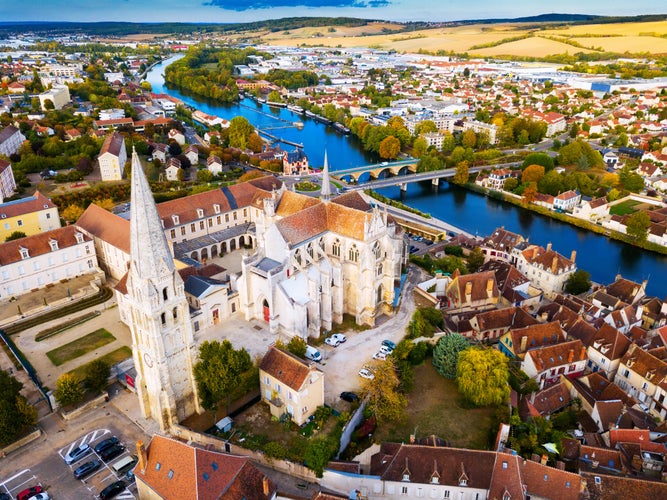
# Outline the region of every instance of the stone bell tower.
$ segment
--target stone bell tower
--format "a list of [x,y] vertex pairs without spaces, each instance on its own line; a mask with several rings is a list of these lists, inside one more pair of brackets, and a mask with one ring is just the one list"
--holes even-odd
[[176,270],[154,199],[137,154],[133,150],[131,180],[130,261],[127,282],[127,293],[131,316],[132,350],[137,375],[135,383],[143,415],[158,422],[162,431],[167,431],[170,427],[196,412],[201,412],[193,371],[196,348],[182,279]]

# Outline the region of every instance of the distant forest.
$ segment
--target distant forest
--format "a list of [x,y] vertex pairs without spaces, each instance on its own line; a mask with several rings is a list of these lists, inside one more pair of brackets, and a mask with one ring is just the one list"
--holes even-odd
[[[294,17],[246,23],[181,23],[173,22],[151,23],[109,22],[86,23],[78,22],[0,22],[0,37],[6,37],[14,34],[33,33],[49,35],[74,33],[101,36],[120,37],[133,34],[189,34],[194,32],[205,33],[217,32],[232,33],[243,31],[266,30],[274,32],[290,30],[306,27],[331,26],[364,26],[377,20],[362,19],[345,17]],[[554,13],[528,17],[501,19],[484,19],[442,22],[421,22],[395,23],[402,26],[402,29],[390,31],[411,31],[433,27],[513,22],[518,23],[597,24],[605,24],[635,22],[651,22],[667,20],[667,14],[655,15],[621,16],[604,16]]]

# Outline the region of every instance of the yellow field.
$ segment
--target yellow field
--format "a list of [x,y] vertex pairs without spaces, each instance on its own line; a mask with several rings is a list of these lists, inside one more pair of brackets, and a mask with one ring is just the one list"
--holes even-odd
[[667,21],[661,21],[659,22],[633,23],[605,24],[572,26],[562,29],[546,30],[541,33],[552,35],[569,36],[584,36],[588,34],[597,35],[607,35],[636,36],[647,33],[667,34]]
[[538,37],[529,38],[503,44],[494,47],[482,49],[471,50],[471,54],[487,57],[492,56],[511,55],[520,56],[543,57],[552,54],[557,54],[582,52],[586,53],[591,51],[549,39]]
[[584,46],[588,46],[602,49],[609,52],[623,53],[627,52],[634,53],[639,53],[643,52],[650,53],[667,53],[667,38],[663,38],[648,36],[623,36],[621,37],[591,38],[572,38],[572,40],[577,42]]

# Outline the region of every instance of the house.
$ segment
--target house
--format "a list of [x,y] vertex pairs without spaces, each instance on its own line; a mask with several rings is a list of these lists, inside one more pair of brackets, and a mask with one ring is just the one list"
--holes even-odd
[[538,383],[541,389],[557,382],[562,374],[572,379],[580,376],[584,371],[587,359],[587,353],[585,347],[579,339],[529,350],[521,364],[521,368],[527,375]]
[[265,355],[260,364],[259,369],[261,398],[269,405],[272,416],[279,418],[286,414],[298,425],[305,423],[318,407],[324,405],[324,373],[315,367],[314,363],[305,361],[292,354],[272,346]]
[[19,152],[20,147],[26,139],[19,129],[11,125],[9,125],[0,130],[0,155],[3,155],[9,158],[11,156]]
[[452,281],[446,291],[446,307],[452,311],[462,312],[467,311],[479,311],[494,308],[499,301],[500,295],[495,278],[495,273],[492,271],[484,271],[486,272],[452,276]]
[[[658,413],[664,412],[666,404],[664,400],[665,391],[663,385],[667,379],[666,347],[645,351],[636,344],[632,344],[621,359],[614,382],[623,390],[650,410],[654,410]],[[663,395],[663,401],[659,403],[653,399],[657,392],[659,398]]]
[[184,282],[184,287],[186,298],[193,313],[193,327],[195,332],[218,324],[227,319],[234,313],[240,310],[239,305],[238,291],[233,289],[224,269],[214,264],[210,264],[198,268],[190,267],[178,270]]
[[603,316],[603,321],[619,330],[622,334],[628,334],[632,328],[640,326],[642,322],[642,306],[640,305],[636,307],[631,305],[619,308]]
[[546,249],[538,246],[532,245],[519,254],[516,265],[519,271],[529,278],[536,287],[544,291],[547,297],[552,297],[564,290],[566,282],[570,275],[574,273],[577,268],[575,263],[576,251],[573,250],[570,259],[568,259],[551,249],[551,244],[548,244]]
[[310,172],[308,159],[303,150],[299,148],[291,152],[285,151],[283,155],[283,175],[292,175],[296,176],[301,175],[308,175]]
[[608,169],[609,168],[613,168],[615,169],[620,168],[619,159],[618,155],[613,151],[609,150],[603,154],[603,159]]
[[581,196],[578,192],[571,190],[565,192],[560,194],[554,198],[553,205],[554,210],[566,212],[572,212],[574,208],[579,204],[581,200]]
[[7,85],[7,91],[11,94],[21,94],[25,92],[26,88],[24,84],[19,82],[12,82]]
[[524,360],[526,354],[529,350],[538,348],[549,345],[554,345],[566,341],[566,335],[558,321],[552,321],[547,323],[538,323],[529,325],[519,328],[513,328],[501,337],[498,347],[501,352],[512,359]]
[[630,340],[616,329],[608,324],[604,323],[599,329],[594,336],[593,341],[588,347],[588,357],[587,368],[594,372],[601,371],[609,380],[613,380],[615,376],[622,357],[629,348],[631,344]]
[[101,179],[104,181],[121,181],[124,173],[125,164],[127,160],[127,153],[123,136],[116,132],[113,132],[106,137],[98,157]]
[[189,161],[192,166],[197,166],[199,162],[199,155],[198,151],[197,146],[193,145],[189,145],[186,149],[184,153],[186,157]]
[[577,380],[564,377],[561,380],[569,389],[572,398],[578,398],[581,403],[582,409],[591,415],[597,401],[607,401],[620,400],[628,407],[635,405],[634,399],[629,396],[619,387],[615,383],[611,382],[599,372],[581,376]]
[[482,251],[485,256],[485,261],[500,259],[506,261],[510,261],[510,253],[513,248],[519,244],[525,241],[522,235],[507,230],[502,226],[495,229],[491,235],[484,239],[480,246]]
[[166,163],[168,150],[168,145],[161,143],[156,143],[152,145],[153,150],[151,156],[153,160],[159,160],[163,165]]
[[551,414],[561,411],[567,407],[572,403],[572,397],[565,382],[559,382],[542,390],[534,392],[523,398],[520,403],[520,412],[522,419],[526,420],[530,417],[543,417],[548,419]]
[[181,162],[176,158],[170,158],[167,163],[165,170],[165,176],[168,181],[177,181],[181,180],[181,176],[185,174],[181,167]]
[[24,232],[27,236],[55,229],[60,227],[60,220],[57,206],[53,202],[38,191],[36,191],[34,195],[29,197],[23,198],[0,204],[0,241],[5,241],[6,237],[16,231]]
[[134,469],[138,498],[154,500],[161,499],[195,500],[214,499],[236,500],[242,498],[246,500],[275,500],[277,495],[277,486],[251,463],[249,458],[229,454],[207,449],[172,438],[154,434],[147,449],[140,440],[137,444],[138,462]]
[[501,294],[501,302],[508,306],[524,307],[533,310],[537,310],[541,301],[543,293],[532,285],[531,281],[510,263],[499,260],[490,260],[480,267],[479,271],[494,271],[497,284]]
[[574,207],[573,211],[573,215],[580,218],[588,220],[594,220],[603,216],[608,215],[609,211],[608,203],[606,197],[604,197],[591,200],[582,200],[580,204]]
[[522,309],[515,307],[500,309],[494,309],[476,314],[468,320],[471,328],[469,337],[478,342],[496,340],[508,332],[511,328],[518,329],[530,325],[537,324],[536,320]]
[[222,163],[219,157],[215,155],[210,155],[207,159],[207,169],[214,175],[218,175],[222,173],[223,167]]
[[641,284],[624,278],[618,273],[614,282],[603,288],[606,294],[617,299],[626,304],[634,305],[638,303],[645,297],[648,280],[644,280]]
[[169,130],[168,135],[169,140],[173,140],[174,141],[181,146],[185,145],[185,136],[182,132],[177,129],[173,128]]
[[12,196],[16,190],[16,183],[14,177],[11,163],[7,161],[0,158],[0,204],[4,203],[5,199]]
[[94,244],[91,238],[87,236],[75,226],[67,226],[0,244],[0,298],[7,298],[23,294],[62,280],[85,274],[95,274],[100,284],[104,281],[104,275],[98,267]]
[[491,189],[499,191],[503,191],[505,181],[512,177],[512,172],[507,169],[496,169],[491,172],[488,177],[486,181],[486,186]]

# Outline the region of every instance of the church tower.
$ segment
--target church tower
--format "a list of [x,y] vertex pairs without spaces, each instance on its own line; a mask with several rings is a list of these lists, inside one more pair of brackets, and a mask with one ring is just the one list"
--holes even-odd
[[321,187],[320,198],[325,201],[329,201],[332,195],[331,184],[329,171],[327,151],[325,149],[324,158],[324,162],[322,176],[322,182]]
[[193,360],[196,355],[195,342],[182,280],[175,267],[152,194],[137,154],[133,150],[131,180],[130,256],[130,267],[127,280],[127,295],[130,306],[133,359],[137,373],[135,383],[143,415],[158,422],[162,431],[168,430],[172,425],[201,410],[197,394],[193,371]]

